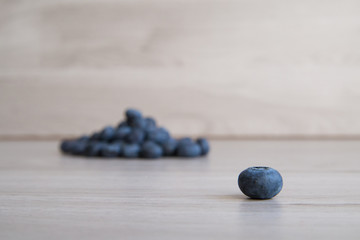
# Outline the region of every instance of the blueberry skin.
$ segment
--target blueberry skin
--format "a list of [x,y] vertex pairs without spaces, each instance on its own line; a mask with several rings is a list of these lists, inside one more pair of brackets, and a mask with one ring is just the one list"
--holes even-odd
[[86,148],[88,143],[84,141],[72,141],[71,146],[71,153],[75,155],[84,155],[85,153]]
[[201,149],[199,145],[195,143],[186,143],[188,144],[183,144],[178,146],[177,151],[176,151],[178,156],[183,157],[196,157],[201,155]]
[[100,133],[96,132],[94,133],[90,136],[89,141],[95,141],[100,140]]
[[142,145],[141,152],[141,157],[146,158],[160,158],[163,154],[163,150],[159,145],[154,142],[148,141],[147,141]]
[[85,155],[90,157],[101,156],[101,154],[102,150],[105,145],[105,143],[100,141],[90,141],[87,145],[86,149],[85,150]]
[[191,138],[187,137],[183,138],[178,139],[178,146],[181,146],[189,144],[193,144],[195,143]]
[[112,127],[112,126],[108,126],[104,128],[100,133],[100,139],[104,141],[111,141],[113,138],[115,134],[115,128]]
[[141,148],[140,149],[140,145],[136,144],[124,144],[122,150],[121,156],[122,156],[126,158],[135,158],[139,156]]
[[164,142],[161,146],[162,146],[163,152],[165,156],[171,156],[175,154],[177,146],[178,146],[178,142],[177,140],[173,138],[170,138]]
[[135,118],[131,119],[128,119],[128,125],[134,128],[136,128],[145,129],[146,127],[146,123],[145,119],[141,118]]
[[152,117],[149,117],[145,118],[145,129],[147,130],[151,130],[156,128],[156,123],[155,119],[151,118]]
[[140,144],[144,141],[145,137],[145,132],[142,130],[137,128],[133,128],[129,134],[125,137],[125,141],[128,143],[135,143]]
[[208,141],[204,138],[198,138],[196,142],[197,142],[197,145],[198,143],[201,149],[201,155],[207,155],[210,149],[210,146]]
[[162,128],[158,128],[148,131],[147,134],[147,140],[152,141],[153,141],[159,144],[163,144],[164,142],[170,138],[170,134],[169,133],[166,129],[161,127]]
[[60,145],[60,148],[62,152],[66,153],[70,153],[72,152],[73,144],[74,146],[74,141],[68,140],[63,140]]
[[238,185],[241,191],[246,195],[251,198],[256,199],[269,199],[277,195],[281,190],[283,185],[283,181],[281,176],[279,172],[273,168],[267,167],[250,167],[241,172],[238,178]]
[[127,120],[130,120],[138,118],[142,118],[142,113],[139,111],[135,109],[129,108],[131,109],[127,109],[125,113]]
[[123,126],[116,129],[114,136],[115,141],[116,140],[120,140],[125,138],[132,130],[129,126]]
[[126,122],[128,121],[121,121],[118,125],[117,127],[119,128],[124,127],[129,127],[128,123]]
[[109,158],[116,157],[120,155],[121,151],[122,145],[118,143],[113,143],[109,144],[105,144],[105,146],[103,147],[101,152],[102,156]]

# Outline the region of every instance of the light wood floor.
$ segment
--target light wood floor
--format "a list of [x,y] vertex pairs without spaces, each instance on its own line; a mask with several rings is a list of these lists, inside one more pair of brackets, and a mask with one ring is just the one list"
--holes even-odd
[[[57,142],[0,142],[0,239],[184,239],[360,239],[360,141],[212,141],[212,152],[207,158],[191,159],[133,160],[116,160],[88,159],[61,155],[57,149]],[[282,192],[272,200],[260,201],[248,200],[237,188],[237,176],[243,169],[256,165],[267,165],[279,170],[284,180],[284,187]]]

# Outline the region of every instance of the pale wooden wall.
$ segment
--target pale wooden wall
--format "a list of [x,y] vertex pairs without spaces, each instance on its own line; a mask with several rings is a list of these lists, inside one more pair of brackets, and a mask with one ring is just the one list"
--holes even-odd
[[0,136],[38,135],[42,136],[76,134],[86,132],[99,128],[108,123],[117,123],[127,106],[134,106],[158,118],[159,122],[171,129],[174,134],[202,134],[216,136],[329,136],[360,135],[360,0],[301,1],[277,0],[211,0],[133,0],[111,1],[96,0],[86,1],[74,0],[30,1],[0,0]]

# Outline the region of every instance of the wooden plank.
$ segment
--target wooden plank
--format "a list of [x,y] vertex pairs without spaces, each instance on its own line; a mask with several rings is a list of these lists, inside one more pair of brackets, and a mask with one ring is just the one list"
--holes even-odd
[[[131,160],[116,160],[88,159],[64,156],[57,152],[57,142],[0,142],[0,151],[2,158],[0,162],[0,239],[99,239],[237,239],[242,238],[261,239],[358,239],[360,232],[358,227],[360,223],[360,165],[358,159],[360,152],[360,141],[328,141],[324,142],[312,141],[212,141],[212,153],[207,158],[191,159]],[[267,165],[278,169],[284,177],[284,189],[275,199],[264,201],[251,201],[241,194],[237,186],[237,175],[241,170],[253,165]]]

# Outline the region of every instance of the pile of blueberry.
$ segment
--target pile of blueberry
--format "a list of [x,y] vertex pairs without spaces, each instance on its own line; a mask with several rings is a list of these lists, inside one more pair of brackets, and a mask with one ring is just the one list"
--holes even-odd
[[204,138],[199,138],[195,141],[189,138],[174,139],[165,128],[156,126],[156,122],[153,118],[149,117],[144,118],[141,112],[135,109],[129,109],[125,111],[126,120],[121,122],[117,127],[108,126],[98,132],[96,132],[89,136],[83,136],[76,139],[62,141],[60,147],[61,151],[67,154],[78,155],[92,157],[99,156],[108,158],[113,157],[136,158],[140,157],[145,158],[158,158],[164,156],[195,157],[206,155],[209,151],[209,142]]

